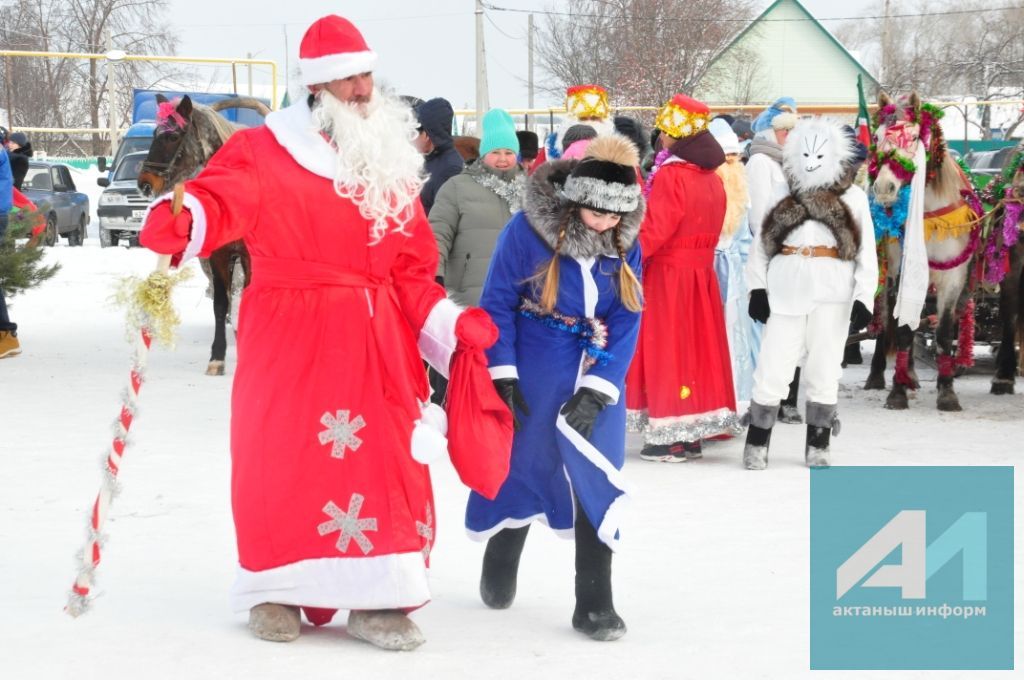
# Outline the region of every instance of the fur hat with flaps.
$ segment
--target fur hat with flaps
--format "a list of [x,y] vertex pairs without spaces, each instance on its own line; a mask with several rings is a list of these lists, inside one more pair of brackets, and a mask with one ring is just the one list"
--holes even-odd
[[569,201],[600,212],[629,213],[636,209],[639,203],[641,191],[635,169],[639,162],[638,152],[633,144],[620,134],[595,137],[587,148],[585,156],[575,167],[565,182],[561,195]]
[[856,151],[853,141],[843,130],[843,123],[823,116],[799,120],[789,135],[783,148],[783,169],[792,190],[797,194],[833,187],[842,183],[848,173],[848,167],[853,161]]
[[579,215],[580,204],[567,198],[563,190],[572,174],[584,161],[580,160],[555,160],[542,164],[528,180],[523,201],[523,209],[532,228],[553,250],[572,258],[601,256],[618,257],[620,250],[625,251],[632,247],[636,240],[646,207],[643,197],[638,195],[634,210],[623,214],[617,228],[598,233],[585,225]]

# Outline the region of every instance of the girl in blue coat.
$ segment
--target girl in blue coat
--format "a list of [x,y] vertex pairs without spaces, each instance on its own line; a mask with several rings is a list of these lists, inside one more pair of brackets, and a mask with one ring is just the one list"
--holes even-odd
[[630,490],[621,472],[625,453],[625,407],[621,392],[636,343],[640,318],[640,255],[637,235],[645,208],[634,169],[639,160],[632,144],[619,134],[595,138],[582,161],[554,161],[540,167],[528,182],[523,210],[514,216],[499,237],[479,302],[499,327],[499,341],[487,352],[492,379],[516,418],[510,474],[494,501],[472,493],[467,507],[467,527],[474,538],[489,539],[483,562],[481,597],[490,608],[510,607],[515,595],[518,563],[530,524],[537,520],[576,542],[576,605],[572,626],[597,640],[618,640],[627,628],[613,608],[610,579],[612,548],[616,547],[623,506]]

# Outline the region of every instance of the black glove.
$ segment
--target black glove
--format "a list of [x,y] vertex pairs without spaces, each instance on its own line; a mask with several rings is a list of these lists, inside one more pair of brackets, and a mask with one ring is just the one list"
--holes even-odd
[[521,428],[521,423],[516,411],[517,407],[525,416],[529,416],[530,412],[527,404],[518,386],[518,378],[499,378],[492,381],[498,394],[508,406],[513,415],[514,431],[518,432]]
[[762,323],[766,323],[770,315],[770,308],[766,289],[753,289],[750,293],[748,308],[748,314],[754,320]]
[[565,404],[560,413],[566,416],[566,420],[569,425],[587,439],[592,435],[595,422],[598,415],[611,402],[611,397],[596,390],[586,387],[580,387],[570,400]]
[[445,281],[444,277],[440,276],[435,276],[435,282],[441,286],[444,287],[445,285]]
[[858,331],[862,330],[867,327],[873,318],[873,312],[868,309],[861,301],[857,300],[854,303],[851,313],[850,319],[853,330]]

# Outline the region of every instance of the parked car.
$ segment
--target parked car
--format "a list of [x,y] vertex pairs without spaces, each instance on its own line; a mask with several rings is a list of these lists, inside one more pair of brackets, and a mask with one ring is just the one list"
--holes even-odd
[[123,156],[113,171],[111,179],[101,177],[97,179],[97,183],[105,188],[100,196],[97,213],[99,220],[99,235],[101,247],[117,246],[120,239],[127,239],[129,247],[138,245],[138,234],[141,229],[143,216],[150,202],[138,191],[137,180],[142,164],[147,156],[147,152],[136,152]]
[[982,151],[970,151],[965,157],[965,161],[974,175],[986,175],[992,177],[998,176],[1017,148],[1015,144],[998,149]]
[[87,228],[90,218],[89,200],[87,195],[77,191],[70,170],[66,165],[41,161],[31,161],[22,186],[22,191],[46,217],[46,227],[42,240],[45,245],[52,246],[56,244],[59,236],[65,236],[71,246],[81,246],[87,234]]

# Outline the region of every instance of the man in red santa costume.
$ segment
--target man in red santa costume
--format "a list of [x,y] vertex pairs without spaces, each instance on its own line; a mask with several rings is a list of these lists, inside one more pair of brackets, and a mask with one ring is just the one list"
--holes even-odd
[[204,256],[225,243],[243,238],[252,258],[252,280],[241,305],[231,423],[232,500],[240,567],[230,598],[235,611],[250,611],[249,628],[259,639],[293,641],[300,633],[300,607],[313,624],[325,624],[338,609],[349,610],[348,634],[388,650],[411,650],[424,639],[407,614],[430,600],[426,569],[435,533],[435,511],[426,461],[445,452],[444,414],[432,405],[421,356],[447,378],[452,352],[467,335],[491,324],[485,314],[465,315],[434,281],[438,250],[418,197],[422,183],[422,157],[411,143],[418,127],[409,107],[374,90],[375,55],[349,20],[333,15],[315,21],[299,46],[302,81],[312,93],[296,104],[268,115],[264,126],[236,133],[215,155],[198,177],[185,183],[184,207],[178,215],[166,200],[155,201],[147,215],[140,241],[152,250],[182,257]]

